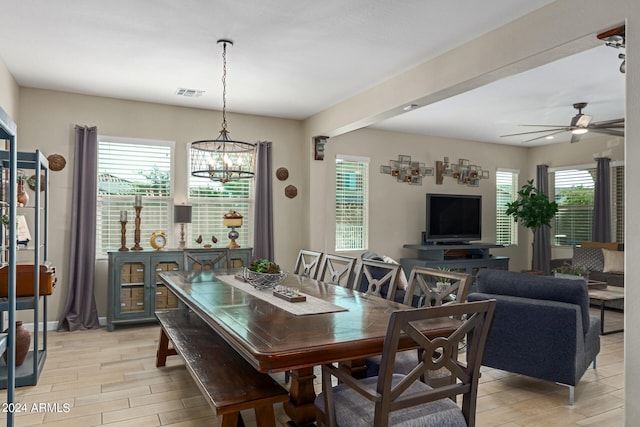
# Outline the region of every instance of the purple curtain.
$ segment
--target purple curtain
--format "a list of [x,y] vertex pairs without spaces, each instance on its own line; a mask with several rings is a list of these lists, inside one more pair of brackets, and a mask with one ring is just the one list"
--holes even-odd
[[75,126],[75,152],[71,214],[70,253],[68,269],[69,275],[68,291],[65,308],[58,325],[58,331],[71,331],[85,329],[100,328],[94,294],[95,270],[97,174],[97,127]]
[[592,242],[611,242],[611,207],[610,202],[611,198],[610,183],[610,158],[597,158],[597,167],[594,198],[594,208],[593,215],[592,238]]
[[273,208],[272,191],[273,187],[272,178],[272,142],[259,142],[257,145],[257,162],[255,188],[254,241],[253,257],[274,260]]
[[[534,231],[533,263],[532,268],[535,270],[542,271],[544,275],[550,275],[551,271],[550,263],[551,255],[551,249],[550,228],[547,226],[542,226]],[[540,193],[549,194],[548,165],[537,165],[536,174],[536,178],[537,188]]]

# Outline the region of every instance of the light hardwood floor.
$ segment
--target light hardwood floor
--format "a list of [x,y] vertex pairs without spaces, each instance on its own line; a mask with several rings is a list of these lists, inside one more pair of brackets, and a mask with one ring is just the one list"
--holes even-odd
[[[35,425],[70,427],[108,426],[115,427],[133,426],[138,427],[164,426],[188,427],[217,425],[218,421],[188,374],[178,357],[170,357],[166,368],[155,368],[155,353],[160,329],[155,325],[121,327],[110,333],[105,329],[67,333],[49,332],[49,350],[44,370],[37,386],[16,388],[16,400],[25,405],[28,411],[16,415],[14,424],[19,427]],[[484,369],[479,390],[477,417],[477,427],[501,426],[505,427],[528,426],[622,426],[624,398],[623,367],[623,333],[601,336],[601,351],[598,357],[596,370],[589,368],[576,389],[576,405],[568,406],[568,391],[566,387],[492,369]],[[622,327],[622,314],[607,311],[607,327]],[[279,405],[275,410],[279,425],[286,425],[287,417]],[[252,412],[242,412],[247,426],[256,425]],[[6,390],[0,393],[0,402],[6,402]],[[321,388],[317,377],[316,388]]]

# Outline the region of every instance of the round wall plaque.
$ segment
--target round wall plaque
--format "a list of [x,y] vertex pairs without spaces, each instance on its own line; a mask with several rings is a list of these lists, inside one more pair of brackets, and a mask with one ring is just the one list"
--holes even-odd
[[53,171],[58,171],[62,170],[65,166],[66,164],[66,160],[62,155],[56,154],[52,154],[47,157],[47,158],[49,162],[49,169]]
[[296,197],[297,195],[297,189],[296,187],[292,185],[287,185],[289,186],[285,187],[285,193],[286,197],[291,198],[291,199]]
[[285,180],[289,177],[289,173],[286,167],[281,167],[276,170],[276,176],[280,181],[284,181]]

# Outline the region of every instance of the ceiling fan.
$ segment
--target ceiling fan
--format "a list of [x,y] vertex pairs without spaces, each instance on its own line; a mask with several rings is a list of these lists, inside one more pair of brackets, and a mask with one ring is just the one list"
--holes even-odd
[[556,134],[569,131],[572,132],[571,143],[579,142],[582,135],[588,132],[592,132],[618,136],[624,136],[624,118],[610,120],[599,122],[592,122],[592,116],[584,114],[581,111],[587,106],[587,102],[573,103],[573,106],[579,112],[572,117],[569,125],[522,125],[522,126],[545,127],[548,129],[534,131],[510,134],[500,136],[503,137],[544,133],[545,134],[522,142],[524,143],[534,141],[540,139],[552,137]]

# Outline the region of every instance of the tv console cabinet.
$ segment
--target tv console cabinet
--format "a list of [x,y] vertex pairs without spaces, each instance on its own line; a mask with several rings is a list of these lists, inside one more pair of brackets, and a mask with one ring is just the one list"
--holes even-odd
[[494,256],[490,253],[490,249],[495,248],[502,248],[503,245],[476,243],[471,244],[430,244],[426,245],[412,244],[405,244],[402,248],[417,250],[418,254],[418,258],[402,258],[400,261],[403,270],[408,277],[415,266],[434,268],[447,268],[453,271],[470,274],[475,282],[475,276],[480,269],[486,268],[508,270],[509,257],[503,256]]

